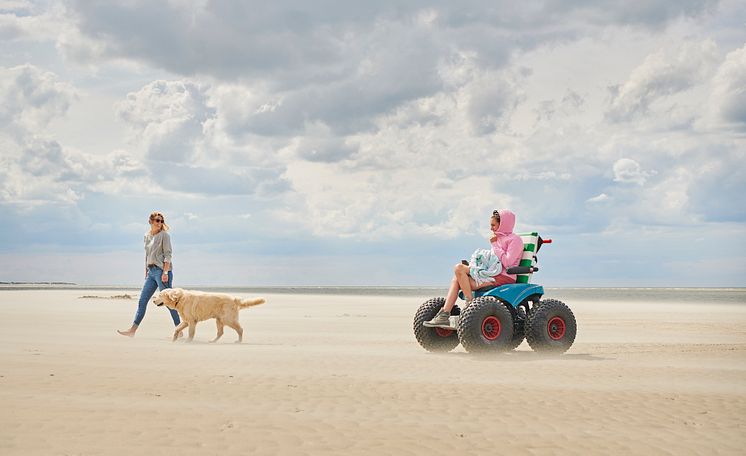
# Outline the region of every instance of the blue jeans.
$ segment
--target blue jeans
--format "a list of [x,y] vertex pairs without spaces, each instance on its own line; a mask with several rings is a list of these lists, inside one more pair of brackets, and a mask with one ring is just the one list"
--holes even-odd
[[[162,268],[155,266],[153,266],[148,269],[148,273],[143,287],[141,293],[134,321],[134,324],[139,326],[145,315],[148,302],[157,289],[162,290],[166,288],[171,288],[173,276],[172,271],[168,272],[168,283],[163,283],[161,279],[163,272]],[[180,319],[177,311],[172,309],[168,309],[175,325],[180,324]]]

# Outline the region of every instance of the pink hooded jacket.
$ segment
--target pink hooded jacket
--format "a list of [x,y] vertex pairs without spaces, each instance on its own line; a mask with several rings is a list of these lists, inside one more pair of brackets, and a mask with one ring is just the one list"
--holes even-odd
[[516,282],[516,275],[508,274],[504,271],[508,268],[518,266],[523,254],[523,243],[520,237],[513,233],[515,222],[515,214],[509,210],[499,210],[500,222],[497,232],[493,233],[498,237],[495,241],[491,243],[492,250],[499,258],[503,266],[503,270],[499,275],[495,277],[497,284],[512,283]]

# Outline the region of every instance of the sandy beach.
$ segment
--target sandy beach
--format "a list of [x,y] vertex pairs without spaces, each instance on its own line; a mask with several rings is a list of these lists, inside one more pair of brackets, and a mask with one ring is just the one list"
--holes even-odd
[[170,342],[172,325],[166,311],[151,305],[137,337],[128,340],[115,332],[130,325],[137,301],[121,299],[80,299],[85,295],[119,296],[132,290],[0,290],[0,455],[196,454],[345,454],[742,454],[746,444],[746,306],[685,303],[567,301],[578,320],[578,338],[569,352],[557,358],[535,355],[525,343],[512,353],[486,357],[470,356],[460,347],[448,354],[429,354],[416,343],[411,329],[414,312],[426,297],[265,294],[267,304],[241,311],[245,343],[234,345],[235,333],[229,328],[220,343],[206,343],[216,334],[213,321],[200,323],[194,343]]

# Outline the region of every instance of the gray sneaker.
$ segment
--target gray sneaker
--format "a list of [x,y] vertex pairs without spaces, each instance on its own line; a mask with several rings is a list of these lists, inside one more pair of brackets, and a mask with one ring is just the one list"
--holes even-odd
[[424,326],[429,327],[450,327],[450,323],[449,319],[450,313],[442,310],[440,310],[436,316],[431,320],[423,323]]

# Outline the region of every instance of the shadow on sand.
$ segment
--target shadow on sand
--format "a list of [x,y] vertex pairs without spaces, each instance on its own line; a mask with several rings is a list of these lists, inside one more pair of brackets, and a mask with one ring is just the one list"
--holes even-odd
[[587,353],[556,354],[546,353],[539,353],[531,351],[512,351],[514,352],[480,353],[451,353],[447,355],[468,358],[479,361],[500,361],[519,362],[544,360],[567,361],[602,361],[613,360],[614,358],[597,356]]

